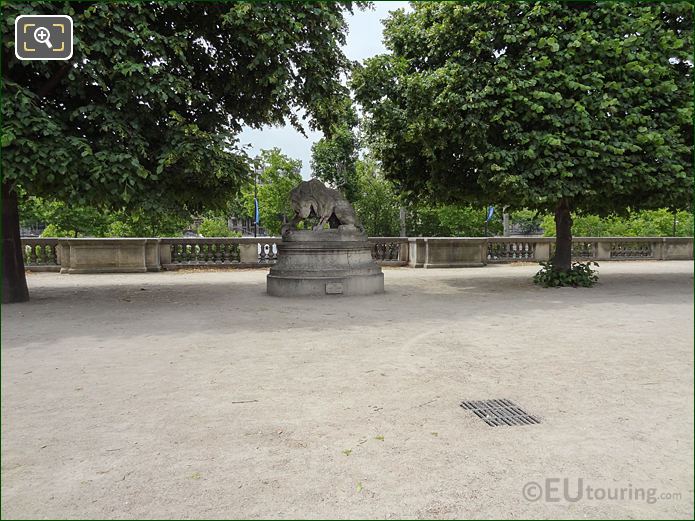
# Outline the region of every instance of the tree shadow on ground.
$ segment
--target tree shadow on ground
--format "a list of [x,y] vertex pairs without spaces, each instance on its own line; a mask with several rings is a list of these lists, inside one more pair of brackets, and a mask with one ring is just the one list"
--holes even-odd
[[400,323],[456,322],[494,316],[508,319],[523,316],[557,317],[586,306],[604,305],[629,306],[690,304],[693,297],[693,276],[692,272],[605,273],[595,288],[541,288],[533,284],[527,270],[516,274],[459,270],[441,270],[436,274],[415,272],[407,276],[386,276],[386,293],[367,297],[279,298],[265,295],[265,277],[242,279],[232,272],[210,278],[204,276],[179,280],[153,275],[143,278],[118,277],[117,283],[110,277],[75,280],[76,286],[51,286],[32,283],[32,300],[27,303],[3,307],[2,333],[8,347],[22,344],[29,340],[44,341],[86,336],[128,339],[145,335],[166,337],[196,334],[234,335],[242,332],[285,333],[291,336],[291,330],[298,328],[325,333],[328,339],[337,330],[345,334],[365,328],[385,329],[398,328]]

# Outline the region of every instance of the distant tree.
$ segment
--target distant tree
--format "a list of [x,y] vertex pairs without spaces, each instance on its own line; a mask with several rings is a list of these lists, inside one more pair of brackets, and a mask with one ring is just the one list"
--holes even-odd
[[23,225],[40,224],[47,225],[42,233],[42,237],[128,237],[179,236],[191,220],[189,215],[182,215],[169,211],[162,211],[135,209],[128,211],[68,204],[61,201],[48,200],[31,196],[22,199],[20,207]]
[[[421,201],[409,204],[403,201],[392,183],[383,177],[377,161],[369,154],[362,159],[358,160],[356,166],[357,195],[353,205],[368,235],[373,236],[397,236],[400,232],[400,208],[405,205],[407,210],[406,230],[409,235],[422,236],[483,236],[485,227],[486,208],[462,204],[438,204]],[[500,217],[496,214],[489,224],[489,233],[493,235],[502,231]]]
[[[524,209],[514,211],[510,216],[510,221],[513,226],[512,234],[537,235],[541,227],[541,222],[542,216],[536,211]],[[576,228],[575,228],[573,223],[573,233],[578,233]],[[555,218],[552,215],[551,218]]]
[[[487,206],[478,206],[458,204],[450,204],[437,207],[437,213],[443,228],[447,229],[444,235],[448,236],[471,237],[484,236],[486,228],[485,223],[487,216]],[[496,235],[502,232],[501,213],[498,208],[493,214],[490,220],[487,224],[487,231],[488,235]]]
[[338,128],[334,129],[330,138],[322,138],[312,145],[312,156],[311,161],[312,175],[322,181],[340,190],[351,203],[357,196],[357,177],[358,141],[352,129],[345,125]]
[[48,226],[41,236],[93,236],[97,237],[105,235],[110,223],[109,214],[94,207],[86,206],[70,205],[63,202],[32,196],[22,198],[21,208],[22,224],[26,225],[35,224],[43,224]]
[[190,225],[191,215],[167,211],[158,211],[154,210],[146,211],[137,209],[128,212],[122,211],[108,213],[109,225],[104,236],[111,237],[174,237],[181,236],[183,231]]
[[399,236],[399,217],[400,201],[390,182],[383,178],[374,159],[368,156],[356,162],[356,192],[353,206],[368,236]]
[[[435,204],[419,203],[408,206],[407,211],[407,226],[408,234],[416,236],[465,237],[473,237],[484,236],[487,211],[486,207],[476,206],[465,204]],[[499,213],[495,213],[488,225],[488,235],[496,235],[502,232],[502,226]]]
[[224,217],[205,217],[198,228],[198,233],[205,237],[236,237],[240,236],[240,233],[236,231],[230,230],[227,221]]
[[22,14],[68,14],[74,18],[74,53],[71,60],[21,62],[15,58],[12,38],[2,39],[2,92],[3,302],[28,300],[19,233],[18,192],[64,201],[72,205],[90,205],[151,211],[199,212],[205,208],[222,207],[235,196],[249,174],[248,158],[238,146],[236,136],[244,126],[289,123],[302,128],[296,109],[303,109],[310,127],[327,132],[336,122],[336,106],[344,103],[348,93],[343,81],[351,66],[342,50],[347,31],[345,15],[355,5],[349,2],[294,3],[208,2],[60,2],[4,3],[0,27],[4,35],[12,35],[15,16]]
[[[257,188],[260,218],[260,224],[273,235],[280,235],[283,214],[289,218],[294,214],[290,205],[290,191],[302,181],[301,170],[302,162],[284,155],[277,147],[269,150],[262,150],[255,162],[259,171]],[[242,197],[243,205],[246,215],[254,216],[254,189],[253,182],[248,182],[242,190]]]
[[396,181],[408,196],[428,194],[443,203],[472,202],[482,205],[490,201],[513,210],[523,208],[555,215],[557,246],[553,263],[555,271],[566,272],[570,269],[573,211],[601,214],[646,208],[688,208],[693,194],[693,88],[693,7],[691,3],[563,2],[417,2],[410,12],[395,11],[385,23],[385,45],[390,53],[370,58],[353,75],[353,87],[366,115],[368,137],[387,178]]

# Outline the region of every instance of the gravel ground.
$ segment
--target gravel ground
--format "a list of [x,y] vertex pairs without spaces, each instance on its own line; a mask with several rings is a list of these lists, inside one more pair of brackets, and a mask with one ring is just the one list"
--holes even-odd
[[[385,269],[387,294],[369,297],[282,299],[265,296],[265,270],[107,275],[29,274],[32,302],[2,307],[2,518],[227,518],[231,517],[318,518],[693,518],[693,266],[692,262],[602,262],[600,284],[592,289],[540,289],[529,281],[537,266],[525,265],[443,270]],[[509,398],[543,420],[538,426],[491,427],[458,405],[462,399]],[[572,502],[581,483],[583,497]]]

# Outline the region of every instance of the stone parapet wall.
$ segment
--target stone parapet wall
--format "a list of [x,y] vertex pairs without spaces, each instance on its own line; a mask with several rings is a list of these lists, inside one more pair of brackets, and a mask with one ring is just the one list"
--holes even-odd
[[[277,262],[279,237],[247,238],[23,238],[25,268],[32,271],[59,271],[63,273],[114,273],[206,268],[245,268],[269,266]],[[472,267],[495,263],[548,261],[554,253],[555,239],[550,237],[372,237],[369,240],[374,261],[383,266],[407,266],[417,268]],[[574,237],[573,242],[573,257],[578,260],[693,260],[693,237]]]

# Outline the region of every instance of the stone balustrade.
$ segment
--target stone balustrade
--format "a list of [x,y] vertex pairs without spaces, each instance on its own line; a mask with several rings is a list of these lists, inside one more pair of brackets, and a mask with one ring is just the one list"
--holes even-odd
[[274,263],[277,258],[277,244],[281,238],[197,238],[160,238],[160,255],[162,268],[168,270],[201,267],[257,267]]
[[61,264],[61,251],[60,242],[66,240],[55,238],[22,238],[22,247],[25,266],[33,271],[52,271],[59,272]]
[[[26,269],[34,271],[59,271],[63,273],[92,273],[137,272],[200,268],[244,268],[270,266],[277,260],[277,244],[282,239],[275,237],[243,238],[22,238]],[[410,237],[371,237],[372,256],[381,266],[407,266],[417,268],[473,267],[496,263],[548,261],[554,253],[556,239],[549,237]],[[693,260],[693,237],[574,237],[572,251],[576,260]]]
[[[572,257],[577,260],[594,260],[598,261],[613,260],[693,260],[693,237],[574,237],[572,244]],[[555,250],[555,237],[495,237],[487,239],[487,263],[516,262],[522,261],[537,262],[550,260]]]
[[372,256],[377,263],[383,266],[405,266],[408,264],[409,252],[409,239],[406,237],[375,237],[369,239],[372,246]]

